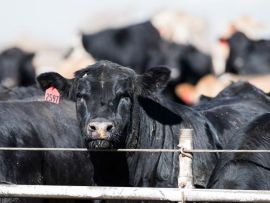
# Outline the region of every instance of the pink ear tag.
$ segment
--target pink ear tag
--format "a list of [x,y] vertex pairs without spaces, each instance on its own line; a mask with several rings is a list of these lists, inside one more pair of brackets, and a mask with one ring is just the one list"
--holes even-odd
[[60,94],[58,90],[54,87],[52,87],[48,88],[45,92],[45,101],[47,101],[52,103],[59,104],[60,98]]

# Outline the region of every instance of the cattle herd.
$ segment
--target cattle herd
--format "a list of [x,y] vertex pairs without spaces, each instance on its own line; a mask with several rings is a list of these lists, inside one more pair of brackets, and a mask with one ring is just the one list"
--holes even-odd
[[[0,184],[74,185],[101,186],[176,187],[179,167],[178,153],[146,153],[132,152],[122,153],[101,151],[105,149],[177,149],[179,131],[183,128],[190,128],[194,129],[193,148],[198,149],[270,149],[270,89],[243,80],[251,81],[256,76],[258,81],[270,72],[270,40],[250,40],[243,32],[235,31],[228,39],[222,38],[222,43],[226,43],[229,49],[225,73],[241,80],[230,78],[222,88],[219,83],[211,83],[204,86],[206,94],[200,88],[200,95],[189,96],[194,89],[190,87],[214,72],[211,56],[200,51],[195,45],[176,43],[163,38],[151,21],[119,28],[108,29],[92,34],[82,34],[81,42],[84,49],[96,62],[75,72],[73,78],[67,78],[56,72],[45,72],[37,76],[32,61],[35,54],[26,52],[19,48],[11,48],[0,53],[0,107],[0,147],[80,148],[87,147],[89,152],[80,152],[48,151],[44,152],[18,151],[0,151]],[[196,188],[270,190],[270,153],[193,153],[193,183]],[[44,99],[45,91],[51,88],[58,90],[61,96],[59,104],[49,102]],[[57,202],[61,200],[53,200],[14,198],[1,198],[1,202]],[[213,94],[208,95],[218,84],[219,90]],[[214,77],[224,81],[224,75],[220,77],[216,75]],[[264,85],[270,82],[266,78]]]

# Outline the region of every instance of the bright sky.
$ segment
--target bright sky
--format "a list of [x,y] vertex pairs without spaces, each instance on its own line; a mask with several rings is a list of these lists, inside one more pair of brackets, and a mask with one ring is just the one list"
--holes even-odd
[[[191,14],[205,18],[209,24],[210,28],[209,32],[210,36],[214,38],[217,34],[222,32],[222,30],[229,21],[244,14],[250,15],[256,20],[263,22],[270,29],[270,14],[269,10],[270,6],[270,1],[266,0],[163,0],[146,0],[142,1],[120,0],[50,0],[43,1],[41,0],[10,0],[0,2],[0,23],[1,27],[0,38],[0,46],[8,44],[17,38],[23,35],[28,36],[51,43],[57,46],[64,46],[71,43],[72,36],[81,29],[96,30],[99,23],[106,23],[112,25],[116,23],[120,24],[122,23],[143,21],[153,14],[160,11],[167,10],[178,10],[185,11]],[[265,37],[270,37],[270,33],[266,32]]]

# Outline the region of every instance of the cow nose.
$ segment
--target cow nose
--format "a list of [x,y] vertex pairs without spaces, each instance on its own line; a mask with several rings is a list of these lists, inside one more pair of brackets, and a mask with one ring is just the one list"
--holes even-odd
[[90,131],[95,134],[96,134],[96,137],[100,139],[104,139],[108,137],[108,133],[110,133],[114,127],[112,122],[90,122],[88,126],[89,131]]

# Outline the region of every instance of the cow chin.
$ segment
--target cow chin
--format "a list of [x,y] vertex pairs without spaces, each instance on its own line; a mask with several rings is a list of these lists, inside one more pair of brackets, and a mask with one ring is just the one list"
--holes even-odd
[[110,141],[106,140],[92,140],[87,143],[87,148],[90,149],[112,149],[113,147],[112,143]]

